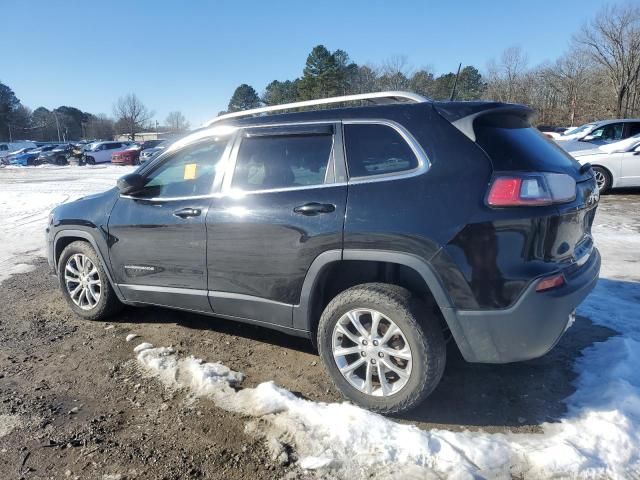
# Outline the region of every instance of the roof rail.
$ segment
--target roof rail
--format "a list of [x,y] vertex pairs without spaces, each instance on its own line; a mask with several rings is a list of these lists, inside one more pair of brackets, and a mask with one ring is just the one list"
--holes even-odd
[[373,103],[389,103],[388,100],[399,102],[405,102],[422,103],[430,100],[420,95],[411,92],[395,91],[389,91],[385,92],[377,92],[362,94],[358,94],[310,100],[270,106],[235,112],[224,114],[214,118],[204,124],[205,128],[217,122],[233,118],[251,116],[265,113],[288,110],[298,108],[348,102],[359,101],[369,101]]

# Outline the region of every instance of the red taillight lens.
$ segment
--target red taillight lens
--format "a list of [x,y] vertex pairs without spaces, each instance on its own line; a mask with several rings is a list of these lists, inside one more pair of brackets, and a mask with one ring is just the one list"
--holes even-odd
[[553,203],[560,203],[574,200],[576,193],[576,182],[571,176],[565,174],[545,173],[517,173],[506,175],[498,175],[493,178],[487,198],[487,205],[494,207],[533,206],[549,205]]
[[562,286],[565,282],[564,275],[562,274],[558,274],[553,276],[545,278],[539,281],[536,287],[536,292],[543,292],[555,288]]

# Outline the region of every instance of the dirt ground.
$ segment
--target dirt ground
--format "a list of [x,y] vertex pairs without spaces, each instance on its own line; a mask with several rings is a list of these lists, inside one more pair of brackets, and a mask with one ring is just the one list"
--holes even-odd
[[[56,280],[49,275],[45,260],[41,260],[33,272],[15,275],[0,284],[0,478],[49,479],[84,478],[108,480],[202,478],[239,479],[306,478],[309,474],[302,472],[285,459],[273,459],[262,441],[245,432],[246,418],[219,409],[207,400],[194,401],[181,392],[169,392],[157,380],[146,378],[138,368],[132,348],[143,340],[158,346],[173,346],[178,352],[218,362],[246,374],[245,387],[270,380],[305,398],[320,401],[340,401],[308,341],[264,329],[215,318],[155,308],[128,308],[109,322],[88,322],[73,315],[58,290]],[[433,395],[417,410],[397,420],[424,428],[481,429],[492,432],[504,431],[537,432],[542,421],[555,421],[566,412],[562,400],[572,393],[573,365],[581,350],[616,333],[593,324],[581,316],[551,352],[538,360],[508,365],[474,365],[463,362],[452,348],[443,380]],[[604,200],[605,210],[626,199],[621,195]],[[124,339],[130,332],[141,336],[128,344]],[[631,196],[634,206],[638,196]]]

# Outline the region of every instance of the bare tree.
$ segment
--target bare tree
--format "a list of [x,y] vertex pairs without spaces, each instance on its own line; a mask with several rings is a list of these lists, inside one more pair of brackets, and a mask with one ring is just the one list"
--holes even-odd
[[577,44],[582,45],[591,58],[606,70],[616,96],[616,117],[626,116],[635,101],[637,83],[640,72],[640,5],[629,3],[622,5],[605,6],[589,24],[585,25],[582,30],[575,38]]
[[523,84],[528,62],[528,57],[520,47],[510,47],[505,50],[501,56],[500,61],[491,60],[488,65],[488,88],[487,93],[493,99],[505,102],[526,102],[526,93],[523,89]]
[[153,116],[154,112],[149,110],[140,100],[135,94],[131,93],[117,99],[119,100],[114,104],[114,115],[117,120],[117,124],[122,126],[128,134],[131,140],[135,140],[135,133],[143,130],[145,125]]
[[413,70],[409,63],[405,55],[397,55],[389,58],[383,63],[378,80],[378,86],[380,90],[406,90],[409,86],[409,78],[412,74]]
[[165,122],[170,131],[177,132],[182,132],[188,130],[190,125],[184,116],[180,111],[172,111],[166,116]]

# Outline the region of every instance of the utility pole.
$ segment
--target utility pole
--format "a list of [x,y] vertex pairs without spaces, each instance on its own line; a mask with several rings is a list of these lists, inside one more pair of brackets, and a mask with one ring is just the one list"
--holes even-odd
[[61,136],[59,123],[57,115],[55,111],[53,111],[54,116],[56,123],[58,139],[58,142],[61,142]]
[[155,120],[155,125],[156,141],[158,138],[158,122],[159,121]]
[[455,97],[456,90],[459,76],[461,67],[461,63],[459,63],[459,65],[452,90],[451,92],[450,101],[453,101]]
[[9,137],[9,141],[11,144],[12,140],[12,136],[11,125],[12,124],[8,123]]

